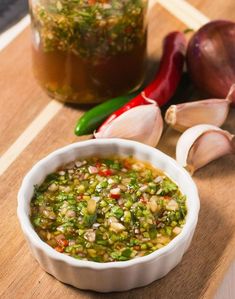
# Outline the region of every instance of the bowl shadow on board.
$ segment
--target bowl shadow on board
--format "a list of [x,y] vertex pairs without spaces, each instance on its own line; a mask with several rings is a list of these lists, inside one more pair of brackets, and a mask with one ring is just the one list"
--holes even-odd
[[161,279],[156,281],[145,287],[139,288],[124,292],[112,293],[100,293],[89,291],[80,290],[68,285],[66,286],[72,294],[81,296],[81,298],[94,299],[132,299],[157,299],[196,299],[201,298],[207,289],[212,276],[218,265],[218,263],[232,235],[232,231],[228,229],[229,227],[226,217],[222,217],[214,207],[213,202],[213,198],[204,198],[205,194],[200,194],[201,200],[201,209],[199,217],[199,221],[191,244],[188,250],[179,264],[174,269]]

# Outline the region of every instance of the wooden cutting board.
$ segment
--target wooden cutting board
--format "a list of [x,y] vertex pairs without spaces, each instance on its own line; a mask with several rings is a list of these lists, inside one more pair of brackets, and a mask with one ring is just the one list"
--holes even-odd
[[[198,225],[191,245],[180,264],[164,278],[146,287],[123,293],[111,294],[99,294],[88,291],[81,291],[63,284],[44,272],[33,258],[28,248],[16,218],[17,192],[23,177],[33,164],[50,152],[60,147],[90,137],[78,138],[74,136],[73,129],[76,121],[83,113],[82,109],[62,105],[49,99],[41,90],[33,78],[31,67],[30,50],[30,32],[28,28],[0,53],[0,173],[1,171],[0,204],[1,215],[0,220],[0,298],[82,298],[86,299],[113,298],[133,298],[184,299],[212,298],[229,265],[235,256],[235,206],[234,202],[235,186],[235,157],[230,155],[222,158],[197,172],[194,178],[199,190],[201,201],[201,208]],[[171,30],[183,30],[189,27],[195,27],[208,20],[183,0],[159,0],[159,4],[155,5],[150,14],[148,53],[152,61],[151,69],[156,69],[161,52],[161,44],[163,37]],[[224,18],[235,19],[235,5],[234,0],[223,1],[219,0],[190,0],[189,2],[204,13],[210,18]],[[179,135],[170,129],[166,129],[159,146],[161,150],[174,157],[175,145]],[[200,96],[186,76],[176,98],[180,100],[192,99]],[[224,127],[235,134],[235,111],[233,108]]]

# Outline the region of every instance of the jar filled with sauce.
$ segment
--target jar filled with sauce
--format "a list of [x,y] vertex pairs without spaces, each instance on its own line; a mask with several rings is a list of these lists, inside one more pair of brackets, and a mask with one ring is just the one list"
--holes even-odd
[[146,52],[146,18],[147,0],[30,0],[30,9],[32,22],[33,42],[33,67],[36,78],[45,91],[54,98],[62,102],[81,103],[97,103],[116,96],[126,94],[137,89],[141,85],[144,76]]

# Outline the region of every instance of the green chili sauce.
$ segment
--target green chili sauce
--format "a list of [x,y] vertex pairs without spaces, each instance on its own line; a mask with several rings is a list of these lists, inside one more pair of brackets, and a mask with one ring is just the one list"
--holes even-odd
[[42,46],[44,52],[49,52],[57,50],[66,51],[71,51],[83,58],[98,57],[108,55],[114,55],[120,52],[127,52],[132,51],[136,44],[143,44],[145,41],[144,20],[146,8],[146,1],[140,0],[132,0],[122,1],[118,0],[106,1],[92,1],[78,0],[74,1],[62,0],[58,1],[50,0],[45,1],[39,1],[33,8],[33,15],[34,27],[36,25],[40,35]]
[[116,157],[106,159],[100,158],[91,158],[84,160],[72,162],[46,177],[45,181],[40,186],[36,186],[31,203],[31,221],[40,238],[56,250],[80,260],[88,260],[98,262],[124,261],[147,255],[166,245],[182,231],[187,213],[186,198],[180,191],[178,186],[168,177],[163,173],[149,164],[130,157],[122,158]]
[[34,72],[38,80],[49,94],[62,101],[78,102],[83,103],[99,101],[129,92],[138,87],[143,82],[146,48],[146,24],[145,20],[147,1],[142,0],[39,0],[31,5],[32,24],[34,40],[33,54]]

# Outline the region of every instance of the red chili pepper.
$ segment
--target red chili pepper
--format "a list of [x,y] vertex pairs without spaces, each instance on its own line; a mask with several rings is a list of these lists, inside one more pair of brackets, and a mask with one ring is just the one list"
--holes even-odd
[[139,201],[143,203],[143,204],[147,204],[147,200],[143,197],[141,197]]
[[124,160],[124,164],[123,164],[126,169],[130,169],[131,168],[131,164],[129,162],[125,161]]
[[168,102],[175,92],[178,85],[180,81],[183,71],[184,62],[184,58],[186,50],[186,42],[184,34],[176,31],[177,32],[172,32],[165,37],[163,45],[163,54],[161,60],[159,69],[154,80],[138,95],[108,117],[98,130],[98,132],[103,130],[107,125],[119,116],[130,109],[140,105],[150,104],[142,95],[157,102],[159,106],[162,106]]
[[112,194],[111,192],[110,197],[114,199],[119,199],[120,198],[120,194]]
[[88,4],[90,5],[94,5],[96,2],[96,0],[88,0]]
[[68,240],[64,239],[61,239],[57,240],[58,245],[61,247],[67,247],[69,244]]
[[62,253],[64,252],[64,249],[62,247],[58,246],[57,245],[54,249],[59,252]]
[[164,196],[165,201],[166,200],[170,200],[172,198],[169,196]]
[[81,201],[83,198],[83,194],[79,195],[76,197],[77,202],[78,201]]
[[104,169],[106,170],[99,170],[98,174],[101,176],[109,176],[113,174],[112,170],[108,169]]
[[100,168],[102,164],[100,162],[96,162],[95,165],[95,167]]

